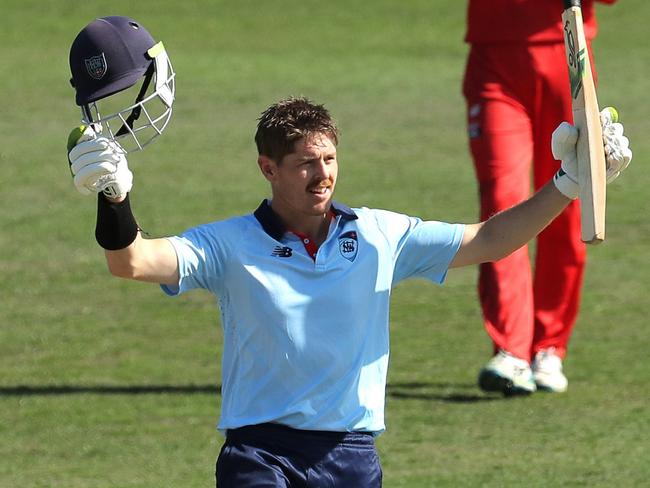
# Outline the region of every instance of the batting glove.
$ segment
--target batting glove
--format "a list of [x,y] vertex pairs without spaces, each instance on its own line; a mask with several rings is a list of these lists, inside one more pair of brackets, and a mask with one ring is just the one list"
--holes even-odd
[[554,158],[561,161],[561,167],[553,178],[554,183],[558,190],[568,198],[575,199],[579,196],[577,159],[576,145],[578,137],[578,130],[572,125],[567,122],[562,122],[555,130],[552,135],[551,144],[552,153]]
[[[561,168],[554,176],[553,181],[560,192],[570,199],[576,199],[579,195],[576,145],[578,137],[578,129],[566,122],[562,122],[552,134],[551,146],[553,157],[561,162]],[[617,122],[618,118],[616,110],[611,107],[606,107],[600,114],[603,136],[603,142],[606,159],[606,180],[609,184],[628,166],[632,158],[632,152],[629,147],[629,139],[623,135],[623,125]]]
[[629,139],[623,135],[624,131],[623,125],[617,122],[618,116],[614,108],[608,107],[601,112],[601,122],[603,129],[603,138],[605,150],[607,168],[606,177],[607,183],[611,182],[619,176],[621,172],[625,170],[631,162],[632,156],[632,152],[629,146]]
[[129,169],[124,150],[118,143],[113,140],[103,137],[90,126],[80,126],[71,132],[68,141],[68,157],[75,187],[81,193],[85,195],[102,192],[107,198],[118,199],[125,197],[132,187],[133,175]]

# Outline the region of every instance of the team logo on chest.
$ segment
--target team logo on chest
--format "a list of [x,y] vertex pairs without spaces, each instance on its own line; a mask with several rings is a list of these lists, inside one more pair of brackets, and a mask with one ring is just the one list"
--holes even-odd
[[357,235],[356,231],[348,231],[340,236],[338,239],[339,243],[339,248],[340,252],[343,257],[351,262],[353,262],[357,255],[358,249],[358,244]]
[[106,74],[107,70],[107,64],[104,53],[101,53],[100,55],[89,58],[84,60],[87,72],[94,79],[99,80]]

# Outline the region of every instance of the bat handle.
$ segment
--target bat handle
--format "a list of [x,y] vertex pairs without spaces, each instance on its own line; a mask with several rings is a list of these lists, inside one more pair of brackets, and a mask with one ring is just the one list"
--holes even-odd
[[573,7],[577,7],[581,8],[581,0],[563,0],[564,2],[564,6],[565,10],[570,8]]

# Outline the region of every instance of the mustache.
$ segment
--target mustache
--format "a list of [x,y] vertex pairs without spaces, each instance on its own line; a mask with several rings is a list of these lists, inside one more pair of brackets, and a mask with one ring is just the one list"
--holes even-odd
[[309,191],[321,188],[331,188],[333,185],[333,181],[330,179],[324,179],[326,180],[321,180],[310,183],[307,187],[308,192]]

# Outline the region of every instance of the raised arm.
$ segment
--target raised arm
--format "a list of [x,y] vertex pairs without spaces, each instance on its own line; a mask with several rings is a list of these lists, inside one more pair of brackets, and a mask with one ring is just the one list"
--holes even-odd
[[109,271],[116,276],[124,278],[170,285],[178,283],[179,274],[175,250],[167,239],[144,239],[131,210],[128,194],[132,186],[133,175],[129,169],[125,153],[115,141],[99,136],[89,126],[74,130],[69,139],[69,161],[75,185],[82,194],[98,194],[96,234],[97,242],[104,248]]
[[[576,144],[578,136],[577,130],[564,121],[553,134],[551,143],[554,157],[562,161],[561,168],[551,180],[529,199],[480,223],[467,225],[461,246],[452,263],[451,268],[499,260],[525,244],[540,232],[574,199],[578,197]],[[615,112],[606,107],[601,113],[601,122],[603,126],[603,140],[607,166],[607,183],[613,181],[628,165],[632,156],[628,139],[623,134],[623,125],[613,122],[612,117]]]
[[458,267],[499,260],[505,257],[528,242],[545,228],[555,217],[561,213],[571,200],[561,193],[552,182],[549,182],[529,199],[509,209],[496,214],[484,222],[467,225],[461,246],[450,267]]
[[[166,239],[144,239],[131,213],[128,200],[116,201],[107,200],[99,203],[100,210],[98,212],[96,234],[98,242],[105,250],[105,255],[109,271],[115,276],[123,278],[155,283],[171,285],[178,283],[179,274],[176,253],[171,243]],[[130,232],[134,239],[125,247],[121,247],[125,243],[118,243],[108,232],[118,228],[125,232]],[[116,214],[102,215],[101,206],[112,208],[129,206],[126,210],[122,208]],[[102,195],[98,196],[100,200],[106,198]]]

